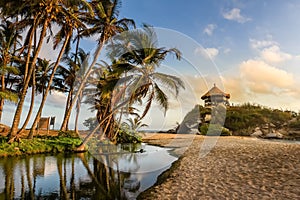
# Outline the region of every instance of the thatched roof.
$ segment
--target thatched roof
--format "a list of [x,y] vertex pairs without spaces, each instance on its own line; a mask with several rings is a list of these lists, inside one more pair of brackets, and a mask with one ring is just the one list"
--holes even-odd
[[222,91],[214,84],[214,86],[206,93],[201,97],[202,100],[206,99],[212,96],[224,96],[228,99],[230,98],[230,94],[226,93]]

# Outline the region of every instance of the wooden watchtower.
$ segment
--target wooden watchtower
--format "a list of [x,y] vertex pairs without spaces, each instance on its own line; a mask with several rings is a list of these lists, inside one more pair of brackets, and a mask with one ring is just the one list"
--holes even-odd
[[214,84],[214,86],[200,98],[203,100],[204,100],[204,106],[210,108],[217,105],[222,104],[226,106],[229,106],[229,102],[230,94],[226,93],[222,91]]

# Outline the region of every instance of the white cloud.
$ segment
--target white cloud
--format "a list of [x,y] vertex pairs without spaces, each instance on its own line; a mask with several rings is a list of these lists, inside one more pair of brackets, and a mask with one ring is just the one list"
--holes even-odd
[[236,22],[240,23],[244,23],[248,21],[251,21],[252,19],[248,17],[243,16],[240,14],[241,10],[237,8],[233,8],[233,9],[227,12],[223,13],[223,17],[228,20],[238,21]]
[[259,52],[261,58],[265,61],[272,64],[279,63],[289,60],[293,58],[293,56],[289,54],[282,51],[281,50],[278,43],[277,42],[272,40],[273,39],[264,40],[260,40],[250,39],[249,41],[251,47]]
[[60,108],[65,106],[66,102],[66,95],[64,93],[56,91],[52,91],[51,94],[48,95],[47,100],[47,104],[56,105],[54,106],[60,107]]
[[203,31],[203,33],[208,34],[206,35],[210,36],[214,33],[213,32],[217,27],[217,25],[213,24],[208,24]]
[[279,63],[290,59],[293,57],[290,54],[280,51],[280,47],[275,45],[268,48],[263,49],[261,52],[261,57],[266,61],[270,63]]
[[261,49],[275,45],[278,45],[278,43],[272,40],[262,40],[250,39],[249,42],[250,40],[250,45],[253,49],[257,50],[261,50]]
[[245,61],[240,65],[240,71],[242,80],[246,82],[248,87],[252,92],[259,93],[274,93],[274,91],[284,91],[288,88],[289,88],[293,87],[294,83],[294,78],[292,74],[285,71],[272,66],[268,64],[263,61],[255,60],[250,60],[252,59]]
[[199,47],[201,48],[196,48],[195,51],[195,53],[203,56],[208,59],[213,59],[219,54],[219,50],[215,48],[203,48]]

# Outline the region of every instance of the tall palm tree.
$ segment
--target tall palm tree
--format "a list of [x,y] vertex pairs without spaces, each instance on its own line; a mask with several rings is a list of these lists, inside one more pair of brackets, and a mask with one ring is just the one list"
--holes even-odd
[[9,79],[10,74],[15,74],[16,76],[19,72],[18,69],[14,66],[12,64],[13,57],[15,53],[15,50],[14,45],[20,41],[21,37],[12,22],[5,20],[0,26],[0,71],[1,79],[0,100],[0,120],[1,122],[2,113],[5,99],[8,100],[12,101],[17,102],[18,98],[17,94],[11,90],[7,89],[7,82],[6,77]]
[[[180,88],[184,88],[184,84],[181,79],[175,76],[161,73],[156,71],[169,53],[174,53],[177,59],[180,59],[180,52],[174,48],[169,49],[157,47],[157,36],[151,27],[145,26],[143,30],[133,30],[120,35],[115,38],[112,45],[109,46],[113,49],[111,56],[114,60],[109,72],[110,79],[106,79],[105,84],[102,84],[99,93],[99,98],[95,101],[100,105],[106,105],[106,107],[98,107],[97,114],[99,125],[95,128],[98,128],[108,120],[112,118],[113,114],[119,109],[125,106],[131,105],[139,101],[140,102],[146,99],[145,107],[140,118],[141,119],[146,115],[150,108],[153,100],[157,101],[166,113],[169,105],[168,100],[168,95],[173,93],[176,98]],[[82,149],[95,132],[93,130],[83,141],[78,150]],[[120,98],[120,94],[126,95],[122,98]],[[108,122],[113,124],[113,120]],[[112,138],[111,134],[109,137]]]
[[50,63],[50,61],[46,59],[44,59],[38,58],[37,63],[37,67],[36,65],[35,70],[32,76],[32,87],[31,85],[32,92],[31,101],[28,113],[26,118],[21,128],[18,132],[19,133],[23,131],[26,127],[29,121],[33,110],[34,104],[34,99],[35,94],[42,94],[43,97],[45,94],[46,88],[48,84],[53,67],[54,63]]
[[[67,118],[67,121],[69,121],[66,115],[66,114],[69,108],[70,110],[70,105],[73,100],[74,90],[76,90],[79,82],[80,82],[80,78],[85,72],[88,65],[89,55],[89,53],[86,53],[83,49],[79,49],[77,53],[76,52],[70,55],[72,56],[66,56],[62,59],[66,64],[66,66],[62,66],[58,68],[57,73],[56,85],[60,91],[68,93],[65,111],[64,118]],[[76,119],[78,119],[80,103],[77,103],[78,112],[76,114]],[[75,120],[75,130],[76,132],[77,122],[78,120]],[[68,125],[67,128],[68,130]]]
[[[101,51],[105,43],[113,36],[118,33],[128,30],[130,24],[134,26],[134,21],[130,19],[124,18],[119,20],[118,17],[119,13],[118,9],[120,5],[119,0],[109,0],[103,1],[99,0],[90,1],[92,6],[95,14],[96,15],[86,20],[92,27],[85,30],[81,33],[84,36],[89,37],[93,35],[99,35],[97,48],[95,52],[94,57],[92,62],[88,68],[78,88],[73,101],[68,111],[66,117],[70,116],[71,111],[82,91],[84,87],[85,83],[87,79],[90,75],[97,61]],[[62,131],[66,130],[67,121],[68,120],[64,119],[61,126]]]
[[[24,82],[23,87],[20,93],[19,100],[15,113],[11,130],[9,134],[10,142],[14,139],[17,133],[20,120],[22,112],[23,106],[31,78],[35,67],[35,63],[37,59],[45,38],[48,29],[50,25],[51,21],[55,19],[57,15],[55,6],[58,2],[58,0],[54,1],[47,0],[42,2],[38,1],[23,1],[20,7],[23,8],[24,15],[24,19],[18,23],[21,27],[25,23],[26,25],[29,20],[30,26],[27,36],[28,36],[24,44],[27,48],[27,55],[25,55],[26,65],[25,63]],[[33,38],[35,31],[39,26],[41,29],[37,45],[37,46],[32,53],[32,44]]]
[[[53,67],[53,69],[47,86],[38,111],[34,120],[32,126],[30,133],[27,138],[32,138],[33,136],[33,132],[38,122],[45,103],[46,102],[46,98],[51,87],[52,82],[54,78],[56,70],[58,67],[63,55],[67,49],[68,45],[69,47],[71,36],[72,38],[74,28],[81,26],[85,26],[84,25],[79,19],[76,14],[77,14],[77,10],[75,9],[74,11],[74,5],[71,5],[69,1],[55,0],[57,1],[51,1],[50,4],[51,6],[51,2],[54,4],[53,7],[55,9],[55,13],[56,15],[54,19],[57,24],[61,26],[61,28],[55,36],[54,45],[54,49],[62,42],[64,43],[63,44],[60,50],[59,54]],[[79,3],[77,2],[72,2],[75,3]]]

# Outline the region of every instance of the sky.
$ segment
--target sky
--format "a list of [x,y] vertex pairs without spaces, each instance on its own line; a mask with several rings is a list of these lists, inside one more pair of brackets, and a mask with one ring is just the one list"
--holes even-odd
[[[169,48],[177,47],[182,53],[183,57],[179,62],[170,55],[162,65],[159,71],[179,76],[185,82],[186,88],[181,91],[178,98],[170,98],[170,108],[166,115],[156,105],[145,119],[145,123],[149,125],[149,129],[166,129],[174,127],[176,123],[181,121],[187,112],[191,110],[195,104],[203,104],[201,96],[216,83],[218,87],[231,95],[230,102],[234,104],[240,104],[248,102],[285,110],[300,111],[300,36],[300,1],[296,0],[202,0],[191,0],[187,1],[175,0],[170,1],[152,0],[123,0],[119,16],[134,19],[138,28],[144,23],[153,26],[157,33],[159,45]],[[58,116],[57,127],[61,123],[66,95],[55,92],[49,97],[48,105],[43,114],[47,116]],[[88,106],[84,106],[80,119],[82,123],[88,116],[95,115],[88,110]],[[44,48],[41,54],[47,57],[56,57],[53,53],[48,53],[49,49]],[[92,50],[94,46],[93,41],[85,41],[83,46]]]

